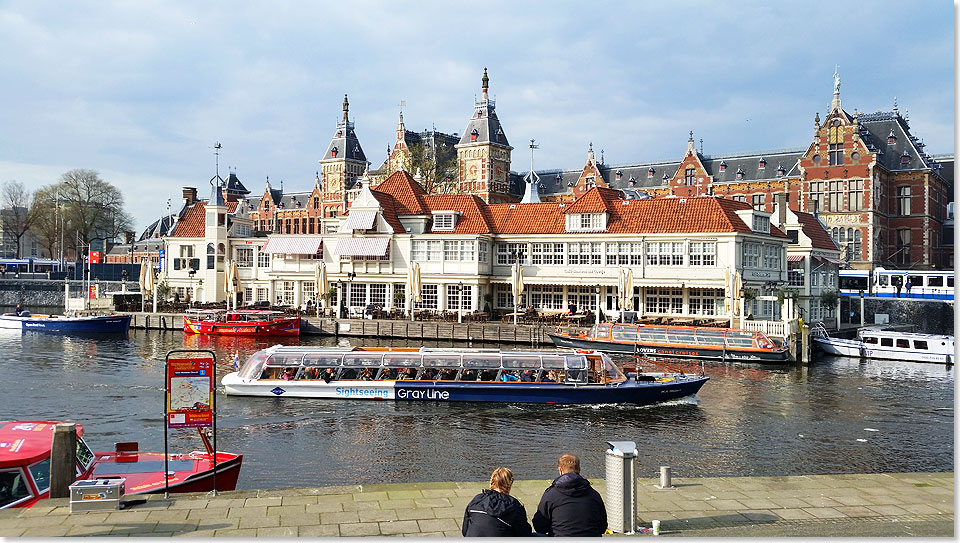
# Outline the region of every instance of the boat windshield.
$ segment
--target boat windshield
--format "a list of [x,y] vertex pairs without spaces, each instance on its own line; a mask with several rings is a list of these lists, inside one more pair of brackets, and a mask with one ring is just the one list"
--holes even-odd
[[77,443],[76,457],[77,463],[78,475],[81,475],[87,472],[91,467],[96,457],[89,447],[82,438],[78,436]]
[[40,494],[48,491],[50,484],[50,458],[47,458],[28,467],[28,469]]
[[247,379],[254,379],[259,378],[263,367],[266,360],[269,355],[266,351],[258,351],[247,360],[239,371],[239,377]]
[[596,374],[602,374],[605,378],[606,383],[626,381],[626,377],[607,355],[601,353],[599,362],[595,362],[595,370],[599,370]]
[[0,470],[0,507],[6,507],[24,500],[32,495],[29,485],[25,479],[22,469],[18,468]]

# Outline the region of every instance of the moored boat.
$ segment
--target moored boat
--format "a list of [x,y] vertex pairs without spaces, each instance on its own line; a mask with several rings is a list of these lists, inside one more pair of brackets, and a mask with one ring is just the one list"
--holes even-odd
[[527,352],[489,349],[339,348],[274,346],[253,354],[240,369],[223,377],[222,382],[226,395],[237,395],[379,400],[509,402],[561,404],[598,404],[611,403],[650,404],[695,395],[708,379],[704,376],[679,373],[629,373],[625,376],[606,354],[598,352],[547,351]]
[[[0,423],[0,508],[15,507],[29,507],[49,495],[51,442],[55,421],[12,421]],[[164,474],[164,454],[155,452],[139,452],[136,442],[117,443],[115,452],[93,453],[82,437],[84,432],[82,425],[77,424],[77,480],[125,477],[125,494],[135,494],[164,492],[166,484]],[[194,451],[187,454],[170,454],[167,459],[170,492],[199,492],[213,489],[214,456],[211,451]],[[218,490],[235,490],[242,461],[242,455],[217,451],[216,482]]]
[[760,332],[748,330],[686,326],[652,325],[624,323],[603,323],[593,326],[588,332],[574,335],[560,332],[548,334],[555,344],[560,347],[593,349],[610,352],[630,353],[645,356],[665,357],[685,359],[714,360],[774,364],[783,364],[791,361],[787,349],[779,346]]
[[820,322],[811,329],[811,337],[819,349],[828,354],[869,359],[878,359],[936,363],[950,365],[954,363],[955,351],[954,336],[917,333],[871,327],[865,327],[858,330],[856,339],[832,338]]
[[184,318],[184,332],[194,334],[245,336],[299,336],[300,324],[300,316],[290,316],[278,311],[260,310],[188,310]]
[[128,332],[132,316],[120,314],[92,316],[70,316],[22,313],[18,315],[13,313],[0,314],[0,329],[8,329],[31,330],[53,333],[98,334],[124,334]]

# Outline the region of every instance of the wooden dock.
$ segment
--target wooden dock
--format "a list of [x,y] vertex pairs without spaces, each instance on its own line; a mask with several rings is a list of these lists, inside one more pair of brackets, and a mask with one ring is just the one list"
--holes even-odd
[[[534,347],[551,346],[552,342],[547,334],[556,330],[556,326],[521,324],[517,325],[501,323],[468,323],[374,319],[341,319],[309,317],[303,316],[301,323],[301,334],[352,337],[373,337],[435,340],[468,341],[523,344]],[[132,313],[131,328],[156,330],[183,331],[183,314],[173,313],[139,313]],[[564,332],[574,328],[563,327]]]

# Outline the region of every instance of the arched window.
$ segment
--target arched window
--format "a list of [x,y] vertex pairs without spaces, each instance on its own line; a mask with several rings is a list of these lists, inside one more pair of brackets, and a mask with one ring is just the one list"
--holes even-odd
[[215,250],[214,245],[211,243],[207,245],[207,251],[206,249],[207,257],[207,264],[206,269],[214,269],[215,263]]

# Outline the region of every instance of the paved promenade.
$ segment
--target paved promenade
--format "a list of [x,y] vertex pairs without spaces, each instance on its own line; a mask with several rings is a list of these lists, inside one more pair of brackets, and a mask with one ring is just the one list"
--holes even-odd
[[[0,537],[96,536],[285,537],[413,536],[459,537],[463,511],[469,499],[486,486],[484,482],[374,485],[226,492],[214,497],[203,494],[127,497],[128,505],[121,511],[70,513],[67,499],[48,500],[30,509],[0,510]],[[953,473],[919,473],[911,474],[818,475],[781,477],[673,478],[675,489],[659,490],[656,479],[638,480],[638,523],[649,528],[652,519],[661,520],[662,536],[707,537],[847,536],[858,537],[909,536],[954,537],[954,477]],[[549,481],[516,481],[513,492],[524,504],[531,518]],[[604,496],[604,482],[597,474],[584,473]]]

